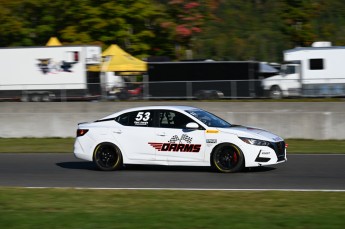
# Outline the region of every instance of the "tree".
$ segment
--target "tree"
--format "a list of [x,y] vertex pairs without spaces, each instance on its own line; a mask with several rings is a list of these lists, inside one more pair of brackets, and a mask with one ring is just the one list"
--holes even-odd
[[257,0],[253,1],[222,1],[217,9],[214,13],[215,20],[209,21],[204,25],[204,32],[198,35],[195,45],[196,58],[220,60],[256,60],[277,61],[282,55],[282,47],[287,43],[284,35],[280,32],[281,20],[279,16],[279,12],[282,7],[280,2],[272,0]]
[[345,1],[339,0],[322,1],[318,0],[250,0],[246,1],[234,0],[102,0],[95,1],[87,0],[52,1],[48,0],[0,0],[0,46],[21,46],[44,45],[51,36],[56,36],[66,44],[97,44],[105,46],[115,43],[131,53],[139,57],[156,56],[168,56],[174,59],[186,59],[185,50],[193,50],[193,58],[202,59],[229,60],[246,60],[253,59],[267,61],[282,61],[282,51],[297,46],[308,46],[313,42],[319,40],[327,40],[336,45],[345,45]]
[[320,2],[320,10],[318,16],[312,20],[313,26],[315,29],[316,40],[331,41],[335,45],[344,45],[345,43],[345,2],[337,0],[331,0],[327,1]]
[[[204,0],[195,1],[191,0],[171,0],[169,1],[161,1],[166,3],[166,10],[169,16],[168,20],[162,22],[161,24],[162,28],[167,29],[172,35],[175,42],[176,49],[176,53],[178,58],[183,58],[183,54],[186,50],[190,52],[192,51],[195,37],[203,31],[203,26],[206,20],[211,18],[212,12],[217,6],[218,1]],[[193,58],[190,55],[189,58]]]
[[142,57],[152,54],[155,48],[165,45],[159,45],[157,41],[167,44],[169,42],[165,39],[169,36],[162,36],[165,32],[160,32],[158,22],[161,17],[164,17],[164,11],[160,4],[152,4],[152,0],[124,0],[110,1],[102,0],[98,1],[86,0],[53,1],[47,0],[16,0],[12,1],[0,0],[0,21],[2,25],[0,29],[1,42],[1,46],[31,45],[44,45],[47,40],[52,36],[58,36],[64,43],[71,44],[95,44],[108,45],[116,43],[127,50]]
[[283,0],[283,11],[282,16],[283,20],[282,29],[283,33],[288,36],[291,43],[296,46],[310,46],[313,41],[315,41],[316,37],[312,23],[312,20],[315,19],[320,12],[321,7],[321,3],[319,1],[309,0]]

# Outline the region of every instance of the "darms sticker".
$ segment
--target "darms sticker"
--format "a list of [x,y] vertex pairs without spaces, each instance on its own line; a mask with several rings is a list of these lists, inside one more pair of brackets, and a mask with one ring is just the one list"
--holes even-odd
[[151,142],[147,143],[149,144],[157,150],[159,151],[163,151],[182,152],[192,152],[196,153],[200,151],[201,145],[202,144],[192,144],[193,138],[188,136],[187,134],[182,134],[182,136],[180,137],[176,135],[170,138],[170,140],[166,143],[155,143]]
[[150,145],[159,151],[164,151],[183,152],[194,152],[196,153],[200,151],[201,145],[202,144],[185,144],[167,143],[155,143],[149,142]]

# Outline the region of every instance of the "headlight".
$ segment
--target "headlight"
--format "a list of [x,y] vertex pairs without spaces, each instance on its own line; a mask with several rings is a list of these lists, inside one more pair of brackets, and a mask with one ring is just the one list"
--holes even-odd
[[247,143],[252,145],[265,146],[269,146],[270,142],[262,140],[255,139],[251,138],[248,138],[240,137],[241,140]]

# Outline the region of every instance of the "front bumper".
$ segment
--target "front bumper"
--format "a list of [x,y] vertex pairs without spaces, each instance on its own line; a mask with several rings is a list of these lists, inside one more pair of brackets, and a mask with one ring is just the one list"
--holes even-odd
[[245,166],[248,167],[252,167],[263,166],[272,165],[280,163],[287,161],[286,152],[285,141],[280,141],[282,142],[271,142],[269,146],[257,146],[251,145],[250,148],[249,153],[246,155],[245,160]]

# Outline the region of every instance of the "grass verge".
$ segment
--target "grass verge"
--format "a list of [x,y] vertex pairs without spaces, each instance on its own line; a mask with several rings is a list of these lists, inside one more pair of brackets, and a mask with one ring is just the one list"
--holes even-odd
[[52,229],[59,228],[81,228],[85,229],[92,228],[147,228],[184,229],[201,228],[208,229],[227,228],[246,229],[250,228],[263,229],[271,228],[276,229],[285,228],[342,229],[344,225],[345,211],[345,192],[289,192],[273,191],[267,192],[253,191],[249,192],[217,191],[169,191],[147,190],[85,190],[63,189],[34,189],[0,188],[0,227],[8,229],[15,228],[48,228]]
[[[0,138],[0,153],[69,153],[73,152],[74,138]],[[286,142],[288,145],[288,154],[299,153],[338,153],[345,154],[345,141],[339,140],[316,140],[294,139],[287,139]]]

